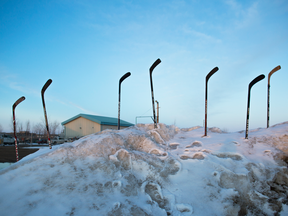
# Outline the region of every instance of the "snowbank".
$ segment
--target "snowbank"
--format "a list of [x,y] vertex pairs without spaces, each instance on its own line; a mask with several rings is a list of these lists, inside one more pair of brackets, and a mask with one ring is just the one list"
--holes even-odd
[[0,171],[0,206],[1,210],[0,215],[161,215],[273,215],[277,213],[284,215],[288,215],[288,172],[287,168],[288,122],[266,129],[259,129],[249,133],[249,140],[244,140],[244,133],[223,133],[219,128],[210,128],[207,137],[202,137],[204,130],[200,127],[185,129],[159,124],[157,130],[151,125],[139,125],[122,130],[108,130],[87,136],[72,143],[65,144],[48,149],[43,149]]

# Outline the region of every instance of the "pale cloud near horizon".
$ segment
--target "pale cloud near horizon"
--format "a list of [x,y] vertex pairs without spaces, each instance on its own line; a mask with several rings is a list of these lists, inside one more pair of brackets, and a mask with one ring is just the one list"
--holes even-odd
[[[74,103],[70,102],[68,103],[75,107],[85,112],[85,114],[100,115],[96,113],[88,110]],[[67,103],[66,105],[68,105]]]
[[[24,94],[32,95],[36,97],[41,97],[40,90],[38,92],[37,90],[21,84],[22,83],[17,82],[17,77],[18,76],[14,74],[1,71],[0,78],[1,76],[1,81],[5,83],[9,88],[14,90],[19,91]],[[79,109],[84,112],[87,113],[95,115],[99,115],[80,106],[76,104],[69,101],[67,103],[60,99],[58,99],[53,96],[49,96],[45,97],[45,100],[52,101],[54,101],[63,105],[67,106],[71,106],[71,105],[76,108]],[[16,81],[12,81],[12,80],[16,80]]]
[[9,72],[10,71],[3,67],[2,66],[0,73],[0,82],[7,86],[11,89],[18,91],[19,91],[24,94],[28,94],[36,96],[40,96],[40,93],[36,90],[25,84],[25,82],[19,82],[19,77],[17,74]]
[[71,107],[71,105],[76,108],[84,112],[86,113],[84,114],[100,115],[96,113],[86,109],[77,104],[74,103],[74,102],[62,100],[63,99],[55,98],[54,96],[50,96],[46,98],[48,99],[47,100],[56,102],[65,106]]

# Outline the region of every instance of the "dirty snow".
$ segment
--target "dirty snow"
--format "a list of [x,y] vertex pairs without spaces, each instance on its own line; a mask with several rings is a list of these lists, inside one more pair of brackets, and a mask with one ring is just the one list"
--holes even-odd
[[203,127],[195,127],[180,129],[174,126],[159,124],[156,130],[152,124],[135,126],[122,130],[108,130],[87,136],[72,143],[68,143],[48,149],[41,149],[37,152],[26,157],[11,166],[0,171],[0,215],[75,215],[181,215],[185,216],[194,215],[288,215],[288,172],[287,168],[288,142],[288,121],[266,129],[257,129],[249,132],[249,140],[244,139],[244,132],[226,133],[215,127],[210,129],[207,137],[202,137],[204,132]]

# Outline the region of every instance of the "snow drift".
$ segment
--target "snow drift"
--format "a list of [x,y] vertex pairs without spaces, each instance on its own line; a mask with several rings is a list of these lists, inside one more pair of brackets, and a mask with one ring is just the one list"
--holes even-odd
[[180,129],[176,127],[159,124],[157,130],[151,125],[139,125],[123,130],[107,130],[87,136],[77,141],[59,146],[54,146],[52,150],[42,149],[7,168],[0,171],[1,194],[0,199],[1,215],[142,215],[288,215],[288,172],[286,163],[288,150],[288,122],[267,129],[260,129],[250,132],[248,141],[244,139],[244,133],[224,133],[218,128],[211,128],[207,137],[203,137],[203,128],[199,127]]

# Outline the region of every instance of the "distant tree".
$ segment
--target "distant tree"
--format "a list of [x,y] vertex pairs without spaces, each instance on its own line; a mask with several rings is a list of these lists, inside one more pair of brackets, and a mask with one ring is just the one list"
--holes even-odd
[[[47,134],[46,123],[44,117],[42,120],[41,118],[41,123],[38,123],[33,126],[33,133],[37,134],[38,135],[42,135],[46,136]],[[51,135],[59,134],[61,129],[60,128],[60,124],[57,120],[53,121],[52,121],[48,119],[49,129],[50,136]],[[27,127],[27,122],[26,125]]]
[[16,126],[17,130],[16,131],[18,132],[23,131],[23,126],[22,122],[18,121],[17,122]]
[[3,129],[1,123],[0,126],[0,132],[3,132]]
[[30,132],[31,128],[30,127],[30,121],[28,119],[25,124],[26,124],[26,126],[25,131]]
[[[12,116],[11,119],[9,126],[12,131],[14,131],[13,118]],[[16,122],[16,119],[15,120]]]
[[[42,129],[42,134],[46,136],[47,136],[47,133],[46,122],[44,118],[43,117],[41,121]],[[48,125],[50,125],[49,121],[50,122],[49,117],[48,116]]]
[[65,129],[63,125],[60,125],[59,134],[64,134],[64,129]]
[[[23,124],[16,118],[15,117],[16,132],[16,133],[20,131],[23,131]],[[11,130],[14,131],[14,128],[13,117],[11,117],[11,121],[10,126]]]
[[43,124],[39,123],[35,124],[33,127],[33,131],[35,134],[42,135],[44,134],[45,128],[43,128]]
[[54,135],[58,133],[58,129],[60,125],[60,123],[59,122],[55,120],[54,122],[50,123],[49,124],[49,131],[51,135]]

